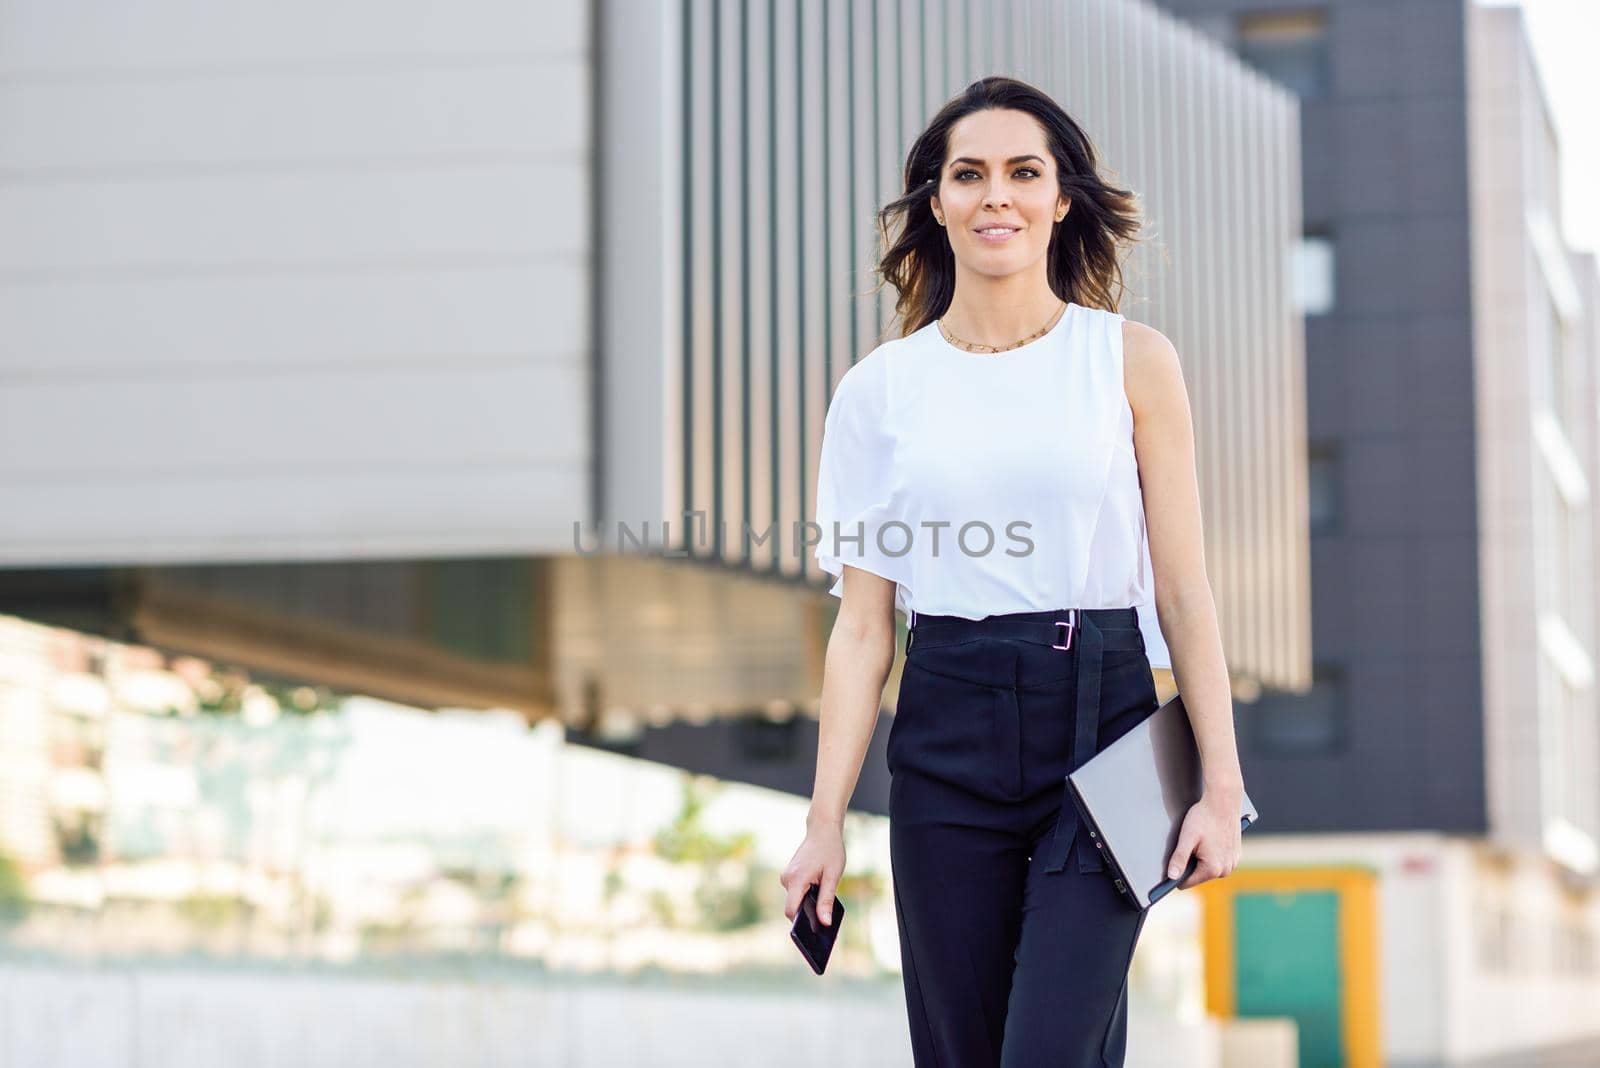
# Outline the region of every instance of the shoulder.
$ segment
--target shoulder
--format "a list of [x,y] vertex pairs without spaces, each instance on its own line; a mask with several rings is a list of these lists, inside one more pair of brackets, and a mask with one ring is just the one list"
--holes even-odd
[[882,411],[886,386],[887,365],[895,341],[889,341],[879,345],[844,370],[833,389],[828,408],[829,419],[850,416],[874,417]]
[[1130,399],[1137,408],[1139,399],[1164,396],[1174,388],[1183,389],[1183,379],[1180,358],[1173,343],[1159,330],[1147,324],[1124,318],[1120,325],[1122,331],[1124,384]]
[[853,401],[863,400],[881,402],[891,373],[891,366],[912,357],[917,342],[914,336],[887,338],[843,371],[834,390],[834,397],[850,396]]
[[845,369],[835,388],[835,396],[847,393],[859,393],[877,389],[884,377],[887,360],[887,345],[880,345]]
[[1170,340],[1158,329],[1134,320],[1123,318],[1121,324],[1124,360],[1142,364],[1175,362],[1179,359],[1176,350]]

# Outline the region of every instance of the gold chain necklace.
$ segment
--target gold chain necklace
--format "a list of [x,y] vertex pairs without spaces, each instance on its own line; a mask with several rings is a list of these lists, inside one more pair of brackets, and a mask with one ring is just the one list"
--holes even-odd
[[981,349],[991,354],[1009,350],[1026,344],[1042,336],[1052,328],[1068,305],[1064,303],[1045,326],[1024,338],[1005,346],[991,346],[978,343],[964,341],[951,334],[945,326],[942,319],[937,321],[938,328],[947,341],[970,352],[982,354]]

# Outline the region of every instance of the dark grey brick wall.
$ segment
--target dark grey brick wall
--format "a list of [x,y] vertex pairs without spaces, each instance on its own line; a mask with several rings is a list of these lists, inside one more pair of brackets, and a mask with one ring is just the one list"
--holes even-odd
[[1275,694],[1236,706],[1241,755],[1249,788],[1266,816],[1262,831],[1421,829],[1474,832],[1487,829],[1480,655],[1469,237],[1464,0],[1339,0],[1315,6],[1252,0],[1156,0],[1225,42],[1237,12],[1321,8],[1327,15],[1331,83],[1325,96],[1302,101],[1305,225],[1331,233],[1336,259],[1335,308],[1307,320],[1308,431],[1312,443],[1336,447],[1340,509],[1332,528],[1312,536],[1313,646],[1318,668],[1335,678],[1341,716],[1335,742],[1323,752],[1290,754],[1268,744],[1272,726],[1306,717],[1309,698]]

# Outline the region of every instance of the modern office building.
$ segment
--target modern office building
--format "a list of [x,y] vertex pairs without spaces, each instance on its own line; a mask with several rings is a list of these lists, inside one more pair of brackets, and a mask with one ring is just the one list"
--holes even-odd
[[[1571,252],[1561,239],[1559,144],[1518,10],[1444,0],[1264,4],[1237,0],[1161,0],[1166,7],[1302,97],[1305,262],[1321,298],[1306,309],[1315,682],[1309,695],[1270,694],[1239,712],[1246,778],[1279,807],[1273,829],[1300,837],[1260,839],[1250,857],[1342,859],[1378,874],[1386,1063],[1428,1063],[1560,1041],[1600,1030],[1600,709],[1595,692],[1596,322],[1595,257]],[[1289,1000],[1316,986],[1327,960],[1276,975]],[[1311,899],[1281,930],[1320,930],[1332,913]]]
[[[892,4],[859,0],[554,3],[291,5],[251,13],[154,2],[86,18],[27,0],[0,20],[0,612],[243,664],[257,671],[427,705],[494,705],[565,721],[576,738],[719,775],[809,793],[823,649],[836,603],[794,525],[810,520],[823,418],[834,385],[851,363],[897,332],[889,291],[874,288],[875,210],[898,193],[908,143],[944,100],[986,73],[1013,73],[1056,94],[1094,139],[1111,178],[1141,194],[1147,225],[1120,310],[1172,337],[1190,381],[1209,566],[1236,693],[1300,691],[1313,681],[1308,484],[1304,357],[1301,193],[1324,177],[1301,169],[1300,100],[1181,21],[1138,2]],[[1300,784],[1254,762],[1250,786],[1271,832],[1304,823]],[[855,803],[884,811],[883,722]],[[1471,545],[1459,536],[1438,557],[1445,576]],[[615,548],[622,525],[645,544],[598,554],[592,534]],[[1438,653],[1471,675],[1474,654],[1451,646]],[[1273,719],[1275,736],[1304,745],[1306,732]],[[1448,394],[1433,401],[1439,427],[1453,426]]]
[[[1298,230],[1295,100],[1175,21],[1133,4],[895,10],[873,4],[793,5],[777,24],[741,4],[572,4],[512,15],[490,4],[453,11],[441,36],[424,5],[388,10],[380,26],[302,35],[280,25],[206,15],[176,35],[148,13],[114,26],[47,13],[16,21],[0,59],[15,81],[0,158],[4,450],[0,452],[0,606],[21,615],[233,655],[272,669],[415,700],[494,700],[573,722],[815,705],[818,651],[832,605],[793,524],[809,519],[823,413],[837,377],[894,330],[887,291],[872,292],[876,209],[896,191],[907,141],[943,100],[982,73],[1008,70],[1057,92],[1094,136],[1111,173],[1143,196],[1149,223],[1121,310],[1169,332],[1191,373],[1213,573],[1233,669],[1242,686],[1303,684],[1309,669],[1300,335],[1285,254]],[[620,523],[654,550],[595,554],[597,530],[615,547]],[[741,546],[739,523],[785,540]]]

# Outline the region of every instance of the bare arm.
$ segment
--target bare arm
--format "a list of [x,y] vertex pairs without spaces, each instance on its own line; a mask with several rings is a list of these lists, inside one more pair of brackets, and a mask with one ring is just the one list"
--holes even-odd
[[871,572],[845,565],[842,606],[829,638],[825,657],[816,774],[811,804],[807,814],[805,839],[779,877],[786,891],[785,915],[793,921],[810,884],[818,885],[817,910],[823,924],[830,924],[835,891],[846,861],[843,839],[844,816],[877,721],[883,690],[894,659],[894,582]]
[[1212,590],[1205,569],[1202,520],[1196,470],[1192,416],[1178,355],[1170,340],[1159,331],[1142,323],[1124,321],[1124,380],[1134,415],[1134,436],[1154,579],[1157,618],[1172,658],[1174,675],[1200,749],[1207,792],[1231,796],[1235,807],[1243,787],[1234,731],[1231,690]]
[[894,582],[873,573],[845,565],[842,605],[827,644],[821,702],[816,775],[807,826],[823,823],[841,826],[876,725],[884,688],[894,661]]
[[[1168,338],[1150,326],[1123,321],[1125,385],[1134,414],[1134,436],[1153,572],[1158,621],[1172,657],[1173,672],[1200,751],[1204,784],[1202,797],[1185,814],[1167,869],[1169,878],[1183,877],[1179,890],[1232,873],[1242,852],[1239,814],[1243,783],[1234,734],[1231,688],[1211,589],[1205,571],[1202,527],[1191,413],[1178,355]],[[1195,871],[1186,875],[1192,859]]]

